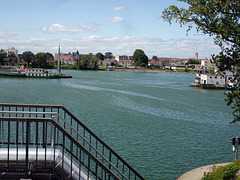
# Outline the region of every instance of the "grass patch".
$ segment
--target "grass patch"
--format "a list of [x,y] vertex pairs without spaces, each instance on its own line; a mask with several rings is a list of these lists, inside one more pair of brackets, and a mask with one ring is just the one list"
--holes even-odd
[[102,71],[100,70],[105,71],[109,68],[100,66],[99,65],[98,70]]
[[236,175],[238,171],[240,168],[240,158],[235,162],[226,166],[217,168],[217,167],[213,165],[211,172],[205,173],[204,174],[204,178],[203,176],[202,180],[240,180],[240,176],[238,176]]

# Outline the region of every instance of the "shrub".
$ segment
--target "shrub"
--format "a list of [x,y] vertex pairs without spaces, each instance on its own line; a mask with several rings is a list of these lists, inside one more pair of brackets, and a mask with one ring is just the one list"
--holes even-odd
[[204,173],[204,178],[203,176],[202,180],[232,180],[236,179],[236,173],[238,172],[239,168],[239,163],[240,161],[239,160],[234,163],[229,165],[228,165],[224,167],[216,168],[216,166],[213,166],[212,171],[213,172]]

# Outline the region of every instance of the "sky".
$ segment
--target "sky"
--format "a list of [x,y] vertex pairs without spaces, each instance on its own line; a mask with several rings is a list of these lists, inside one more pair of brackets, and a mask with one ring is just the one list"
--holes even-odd
[[31,51],[35,54],[39,52],[49,52],[53,54],[57,53],[59,44],[62,52],[66,53],[79,51],[80,54],[96,53],[100,52],[104,54],[111,51],[115,55],[132,55],[136,49],[142,49],[150,59],[154,55],[160,57],[185,58],[194,58],[197,51],[199,58],[211,58],[211,54],[217,54],[219,51],[219,47],[215,45],[212,37],[197,32],[193,29],[187,36],[186,34],[187,27],[182,27],[178,24],[173,22],[171,25],[160,17],[163,10],[169,6],[174,4],[180,7],[186,7],[185,3],[178,2],[177,0],[10,0],[0,0],[0,49],[6,49],[14,47],[21,53],[25,51]]

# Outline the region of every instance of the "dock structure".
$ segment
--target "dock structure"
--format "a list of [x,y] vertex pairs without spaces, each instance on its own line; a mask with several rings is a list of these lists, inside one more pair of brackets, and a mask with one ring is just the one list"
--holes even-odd
[[68,110],[64,106],[58,105],[9,104],[4,103],[0,103],[0,179],[57,179],[90,180],[97,179],[101,180],[110,179],[117,180],[119,179],[128,180],[132,179],[137,180],[145,179],[121,157],[95,134],[78,119]]

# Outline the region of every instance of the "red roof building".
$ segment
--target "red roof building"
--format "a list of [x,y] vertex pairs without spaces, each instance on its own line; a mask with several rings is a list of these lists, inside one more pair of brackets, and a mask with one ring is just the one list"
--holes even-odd
[[[69,54],[70,55],[66,55],[60,56],[60,60],[62,64],[66,64],[66,65],[70,64],[75,65],[75,61],[73,57],[73,55]],[[57,58],[56,56],[55,61],[58,61],[58,57]]]

